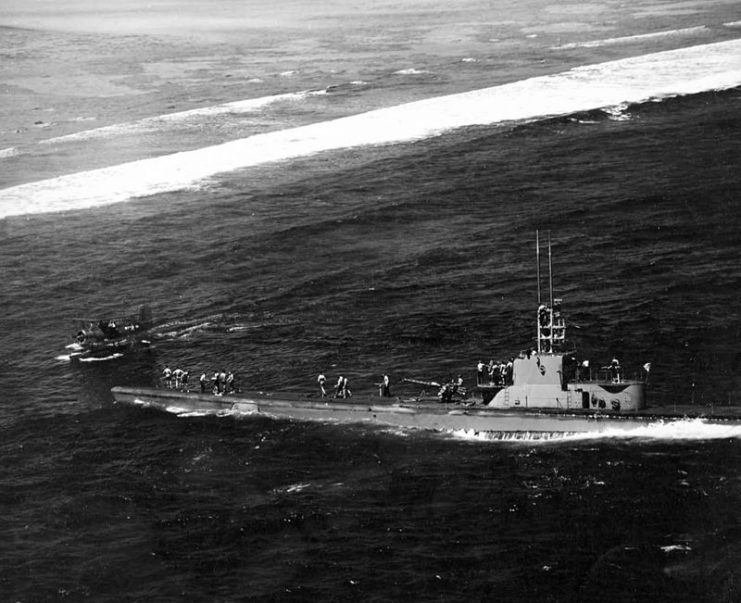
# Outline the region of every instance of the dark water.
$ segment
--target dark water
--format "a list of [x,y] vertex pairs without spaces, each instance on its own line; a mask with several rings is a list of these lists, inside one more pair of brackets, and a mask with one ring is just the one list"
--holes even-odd
[[3,449],[3,512],[12,507],[14,520],[3,543],[3,590],[22,600],[77,599],[112,600],[348,600],[526,600],[632,601],[636,600],[731,601],[737,598],[739,540],[736,522],[738,447],[735,441],[679,443],[599,442],[588,444],[470,443],[424,434],[401,435],[355,428],[273,422],[268,420],[178,419],[167,415],[118,409],[58,418],[54,436],[38,437],[49,425],[27,423]]
[[[111,407],[106,388],[115,383],[155,383],[164,362],[198,371],[226,365],[249,386],[307,390],[318,370],[349,375],[356,391],[370,390],[383,370],[394,378],[462,373],[470,379],[476,358],[509,353],[527,345],[534,304],[534,230],[552,231],[556,293],[564,296],[580,350],[587,357],[653,363],[651,399],[669,403],[695,401],[739,401],[738,233],[739,92],[734,90],[631,108],[628,122],[614,122],[599,114],[502,129],[468,131],[394,150],[357,152],[345,168],[322,170],[326,157],[309,158],[284,171],[251,174],[250,193],[242,192],[239,178],[225,180],[205,208],[196,192],[79,214],[7,220],[3,259],[6,291],[5,395],[2,446],[2,589],[13,600],[177,600],[405,600],[641,600],[730,601],[739,599],[739,450],[737,438],[562,442],[467,441],[448,436],[225,417],[177,418],[145,410]],[[66,336],[63,317],[77,310],[82,296],[91,307],[113,308],[147,299],[164,324],[152,353],[76,370],[54,359]]]
[[[741,237],[741,91],[737,88],[630,106],[619,112],[597,111],[528,123],[469,128],[411,143],[333,152],[225,174],[202,187],[84,211],[9,217],[0,221],[0,272],[4,283],[0,355],[0,600],[14,601],[315,601],[741,601],[740,454],[738,428],[713,430],[694,422],[649,438],[519,440],[290,422],[242,417],[184,417],[112,405],[109,388],[117,384],[155,385],[165,364],[200,371],[234,369],[245,388],[310,390],[318,372],[348,376],[355,392],[370,392],[386,371],[400,394],[404,377],[443,379],[460,373],[471,383],[477,359],[506,357],[530,345],[536,304],[534,233],[551,233],[555,284],[580,355],[597,365],[617,355],[631,370],[651,361],[650,403],[741,404]],[[63,358],[78,316],[117,314],[149,302],[157,323],[150,352],[73,368]],[[347,112],[358,91],[338,91],[333,111]],[[397,103],[405,93],[402,84],[388,83]],[[407,94],[422,97],[432,75]],[[439,93],[457,81],[431,82]],[[113,141],[79,151],[92,155]],[[511,74],[522,68],[512,51]],[[29,180],[17,171],[7,182]]]

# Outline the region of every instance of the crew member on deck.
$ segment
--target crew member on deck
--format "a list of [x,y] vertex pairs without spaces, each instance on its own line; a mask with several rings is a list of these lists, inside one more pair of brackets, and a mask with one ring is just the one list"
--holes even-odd
[[335,392],[335,397],[337,398],[341,397],[343,386],[344,380],[343,376],[340,375],[337,382]]
[[179,390],[181,386],[181,381],[183,372],[180,368],[176,368],[176,369],[172,371],[172,376],[174,379],[174,384],[175,388]]
[[390,380],[388,375],[384,375],[381,385],[381,397],[391,397],[390,388]]
[[203,372],[199,380],[200,383],[201,393],[205,393],[206,391],[206,383],[207,379],[206,374],[207,373]]
[[326,397],[326,393],[325,386],[326,378],[324,374],[320,373],[317,378],[317,382],[319,385],[321,396],[322,398]]
[[479,359],[477,366],[477,385],[482,385],[484,382],[484,371],[485,367],[484,363],[480,360]]
[[613,356],[610,366],[610,372],[613,382],[620,382],[620,375],[621,369],[620,364],[617,358]]
[[538,309],[538,317],[539,323],[541,328],[545,328],[549,326],[550,319],[547,307],[545,304],[541,304]]
[[452,394],[459,393],[459,391],[463,385],[463,379],[461,375],[458,375],[457,379],[453,382],[452,383]]
[[172,372],[168,365],[166,365],[163,371],[163,378],[165,382],[165,385],[169,390],[172,386]]

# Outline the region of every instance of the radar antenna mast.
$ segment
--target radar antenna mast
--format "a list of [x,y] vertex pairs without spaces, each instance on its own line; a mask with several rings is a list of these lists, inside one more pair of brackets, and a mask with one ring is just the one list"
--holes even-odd
[[548,231],[548,252],[549,274],[549,302],[552,309],[554,300],[553,297],[553,291],[552,268],[552,261],[551,246],[550,231]]
[[536,229],[536,252],[538,301],[537,324],[537,353],[553,353],[562,351],[565,345],[565,322],[561,312],[561,304],[562,300],[553,296],[552,257],[550,231],[548,233],[548,281],[549,297],[547,305],[542,298],[541,287],[539,232]]
[[542,304],[541,298],[541,286],[540,263],[539,238],[539,232],[540,231],[536,230],[536,261],[537,283],[538,306]]

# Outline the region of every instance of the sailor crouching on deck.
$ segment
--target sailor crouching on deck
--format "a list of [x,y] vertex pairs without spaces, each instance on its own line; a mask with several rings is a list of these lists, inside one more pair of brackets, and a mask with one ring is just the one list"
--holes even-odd
[[335,393],[335,398],[346,398],[352,396],[352,392],[350,390],[348,386],[348,380],[346,377],[340,376],[337,381]]

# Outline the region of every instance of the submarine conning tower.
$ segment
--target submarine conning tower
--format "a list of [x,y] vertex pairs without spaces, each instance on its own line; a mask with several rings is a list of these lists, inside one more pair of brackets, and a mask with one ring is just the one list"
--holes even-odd
[[583,411],[623,413],[640,410],[645,407],[645,382],[637,379],[625,379],[620,368],[615,367],[608,378],[600,376],[593,380],[587,362],[579,364],[574,350],[566,340],[566,324],[562,309],[562,299],[553,297],[551,248],[549,235],[548,246],[548,281],[549,297],[547,303],[541,295],[540,254],[539,237],[536,231],[537,282],[538,304],[536,319],[536,347],[520,354],[513,359],[510,380],[497,385],[479,386],[489,407],[548,409],[559,411],[579,410]]

